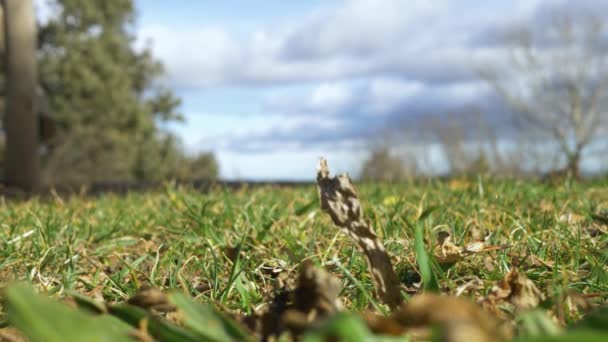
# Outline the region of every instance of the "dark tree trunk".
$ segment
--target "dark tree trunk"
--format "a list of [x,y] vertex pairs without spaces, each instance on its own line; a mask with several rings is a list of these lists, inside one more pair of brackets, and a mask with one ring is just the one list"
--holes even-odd
[[35,15],[32,0],[3,0],[5,45],[7,102],[4,125],[6,136],[5,174],[7,185],[17,187],[29,192],[34,192],[39,189],[40,177],[38,149],[38,122],[36,110],[36,92],[37,80],[36,57],[36,30]]
[[580,161],[581,163],[581,155],[580,151],[577,151],[577,152],[570,156],[569,156],[568,160],[567,169],[570,176],[571,177],[578,180],[581,178]]

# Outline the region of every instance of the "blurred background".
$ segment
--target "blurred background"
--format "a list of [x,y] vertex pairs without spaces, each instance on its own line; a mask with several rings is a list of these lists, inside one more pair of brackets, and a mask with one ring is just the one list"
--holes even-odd
[[608,105],[608,1],[508,0],[490,1],[468,0],[332,0],[290,1],[272,0],[176,1],[147,0],[3,0],[1,95],[3,175],[6,185],[28,189],[57,186],[71,187],[104,182],[155,182],[171,179],[187,180],[218,179],[226,180],[313,181],[317,157],[326,156],[334,168],[365,180],[397,181],[410,178],[486,174],[501,177],[601,176],[608,171]]

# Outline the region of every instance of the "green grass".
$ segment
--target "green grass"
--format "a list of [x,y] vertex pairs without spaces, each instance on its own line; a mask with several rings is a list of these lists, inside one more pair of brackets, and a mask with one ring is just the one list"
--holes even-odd
[[[139,287],[150,284],[163,290],[176,289],[193,297],[199,302],[213,302],[232,312],[251,313],[266,300],[272,280],[263,267],[296,268],[302,260],[309,259],[320,265],[340,265],[332,270],[343,282],[342,298],[349,310],[362,311],[374,305],[373,286],[363,257],[356,252],[353,245],[318,207],[316,188],[281,189],[272,187],[243,189],[236,191],[217,189],[205,194],[188,189],[167,186],[164,191],[131,194],[124,196],[105,195],[97,198],[36,199],[24,202],[0,202],[0,280],[4,286],[17,280],[29,282],[37,289],[60,298],[73,291],[111,303],[118,303],[134,295]],[[520,269],[548,298],[546,306],[557,304],[569,290],[592,295],[594,303],[605,303],[608,296],[608,239],[605,223],[601,222],[608,212],[608,185],[600,182],[585,184],[567,182],[555,185],[520,181],[497,181],[482,178],[472,181],[432,181],[415,184],[383,185],[369,184],[358,186],[365,213],[394,259],[399,275],[405,283],[417,267],[415,242],[417,229],[431,256],[438,231],[449,231],[459,246],[488,236],[489,245],[509,244],[510,248],[491,253],[474,255],[448,268],[429,262],[422,276],[436,281],[435,290],[450,294],[461,293],[474,299],[484,296],[510,269],[514,259],[521,264]],[[569,325],[581,317],[568,314],[564,318]],[[201,293],[196,289],[207,283],[210,289]],[[6,310],[0,309],[0,322],[5,321]]]

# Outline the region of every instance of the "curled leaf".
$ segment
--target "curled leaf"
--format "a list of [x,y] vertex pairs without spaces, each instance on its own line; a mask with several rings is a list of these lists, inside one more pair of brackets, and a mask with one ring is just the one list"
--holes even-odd
[[365,221],[357,192],[351,180],[347,174],[342,174],[330,179],[330,173],[326,160],[322,158],[319,163],[317,174],[317,184],[322,209],[328,213],[335,225],[339,226],[355,243],[360,251],[365,255],[378,297],[392,309],[398,307],[403,301],[400,291],[400,282],[394,270],[388,253],[370,225]]
[[508,331],[503,330],[501,322],[473,302],[462,297],[444,296],[428,293],[412,297],[411,301],[393,313],[392,318],[409,331],[415,331],[417,335],[421,334],[422,329],[427,330],[429,336],[432,328],[439,327],[442,331],[442,340],[455,342],[466,341],[480,341],[480,342],[505,340],[510,335]]
[[506,275],[504,279],[497,284],[493,286],[489,294],[481,301],[494,307],[502,302],[511,302],[518,310],[522,310],[536,308],[545,298],[544,294],[538,289],[534,283],[523,274],[520,273],[516,267],[513,267],[510,272]]
[[438,251],[435,255],[435,259],[441,264],[451,264],[459,261],[469,256],[479,253],[494,251],[505,249],[511,247],[507,245],[499,246],[487,246],[485,241],[475,241],[468,244],[464,247],[458,246],[453,243],[451,235],[447,232],[442,232],[438,233],[439,247]]

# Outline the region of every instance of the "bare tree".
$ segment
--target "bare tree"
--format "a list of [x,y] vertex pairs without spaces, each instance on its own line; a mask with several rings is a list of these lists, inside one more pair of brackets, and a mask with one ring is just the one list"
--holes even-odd
[[[404,161],[392,154],[389,146],[377,146],[372,149],[369,156],[364,162],[361,169],[360,176],[361,180],[366,181],[376,181],[393,182],[400,181],[413,176],[414,170],[406,169]],[[412,160],[408,160],[408,162],[412,162]]]
[[7,75],[6,84],[7,93],[6,114],[4,118],[4,125],[6,137],[5,173],[7,185],[18,187],[30,192],[36,191],[39,187],[40,177],[38,151],[38,118],[36,112],[36,92],[37,80],[36,57],[36,28],[34,8],[32,0],[2,0],[4,15],[4,31],[6,70]]
[[498,146],[497,136],[495,130],[488,122],[483,112],[473,107],[464,107],[444,113],[428,116],[427,120],[421,123],[419,129],[421,133],[427,135],[426,141],[436,142],[440,148],[445,162],[449,170],[450,175],[469,175],[490,172],[492,167],[501,168],[504,162]]
[[584,150],[597,138],[601,127],[606,124],[608,97],[604,88],[608,83],[608,60],[606,51],[608,44],[604,35],[606,27],[604,20],[591,14],[585,16],[581,14],[574,15],[554,12],[550,19],[514,29],[508,36],[508,46],[505,59],[484,69],[482,73],[503,99],[517,114],[525,128],[534,130],[538,135],[550,137],[552,142],[556,146],[566,162],[566,168],[571,175],[576,177],[580,176],[580,165]]

